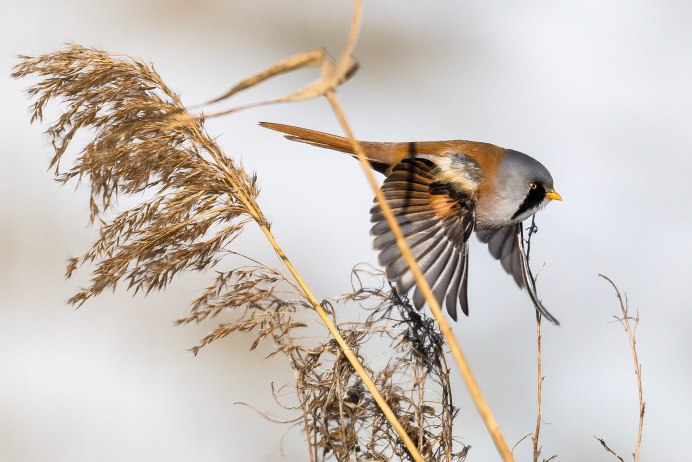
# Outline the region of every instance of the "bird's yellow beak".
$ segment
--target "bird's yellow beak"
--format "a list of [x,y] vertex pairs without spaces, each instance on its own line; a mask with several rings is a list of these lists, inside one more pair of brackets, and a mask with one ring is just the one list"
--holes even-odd
[[545,197],[552,200],[557,200],[562,201],[562,198],[558,192],[554,190],[551,190],[546,193]]

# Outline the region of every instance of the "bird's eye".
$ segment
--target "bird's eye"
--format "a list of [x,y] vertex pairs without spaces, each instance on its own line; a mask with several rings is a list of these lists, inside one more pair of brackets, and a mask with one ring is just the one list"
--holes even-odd
[[535,190],[537,188],[537,184],[532,182],[533,183],[529,183],[529,188],[533,190]]

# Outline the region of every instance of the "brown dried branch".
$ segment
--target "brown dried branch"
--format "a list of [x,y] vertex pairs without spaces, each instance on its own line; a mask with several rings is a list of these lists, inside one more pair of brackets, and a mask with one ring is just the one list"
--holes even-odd
[[[608,281],[615,291],[623,317],[613,316],[620,323],[627,334],[633,359],[638,390],[639,412],[637,440],[634,453],[633,454],[634,462],[638,462],[639,458],[642,438],[645,409],[645,403],[643,396],[641,369],[641,364],[639,361],[636,346],[636,331],[639,321],[639,314],[632,318],[629,314],[627,297],[621,293],[616,284],[608,277],[600,273],[599,276]],[[601,438],[601,442],[607,449],[607,447]]]
[[539,444],[540,431],[542,415],[542,385],[544,378],[542,375],[542,357],[541,342],[542,338],[541,333],[541,318],[538,314],[536,321],[537,351],[537,406],[536,425],[535,430],[531,438],[533,445],[533,461],[537,462],[542,449]]
[[[535,430],[531,437],[533,445],[533,461],[537,462],[541,454],[542,448],[539,443],[541,425],[542,421],[542,387],[544,379],[542,372],[542,345],[541,322],[542,318],[541,314],[537,310],[536,315],[537,375],[537,409]],[[526,252],[525,254],[527,265],[530,263],[531,241],[533,236],[538,230],[535,220],[535,216],[532,216],[531,223],[527,231],[526,246]],[[535,292],[537,283],[538,275],[534,276],[528,266],[528,273]],[[553,454],[547,461],[557,457]]]
[[613,454],[616,458],[622,462],[624,462],[624,459],[617,453],[610,448],[607,444],[604,439],[600,438],[599,438],[594,435],[594,438],[597,439],[607,452]]
[[[520,443],[528,438],[532,440],[533,454],[533,461],[538,462],[542,452],[542,447],[539,442],[542,419],[542,387],[544,379],[542,372],[542,340],[541,325],[542,317],[540,312],[536,311],[536,344],[537,348],[536,352],[537,364],[537,409],[535,429],[533,433],[528,433],[515,443],[512,449],[512,453]],[[531,241],[533,236],[538,230],[535,220],[535,216],[533,216],[530,225],[526,230],[528,235],[524,241],[525,245],[525,257],[527,265],[527,272],[534,291],[536,291],[538,277],[540,272],[534,276],[528,265],[530,261],[531,247]],[[547,459],[543,459],[543,462],[547,462],[557,457],[556,454]]]

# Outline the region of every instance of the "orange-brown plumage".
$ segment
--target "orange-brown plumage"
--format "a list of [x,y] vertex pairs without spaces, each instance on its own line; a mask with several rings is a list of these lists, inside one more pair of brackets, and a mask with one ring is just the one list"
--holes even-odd
[[[484,172],[491,174],[496,170],[506,149],[488,143],[460,140],[450,140],[448,141],[399,142],[379,142],[359,141],[368,160],[387,165],[391,167],[408,157],[415,157],[418,153],[435,154],[443,156],[456,152],[463,152],[475,160]],[[327,133],[284,124],[260,122],[261,126],[286,134],[287,139],[354,155],[353,147],[350,141],[346,138]]]
[[[557,325],[557,320],[548,312],[537,297],[524,252],[521,223],[552,199],[561,199],[554,190],[552,177],[542,164],[525,154],[488,143],[460,140],[417,142],[359,142],[373,169],[387,176],[381,188],[418,263],[440,304],[444,302],[450,315],[456,320],[456,307],[461,306],[463,312],[468,315],[467,287],[468,239],[474,229],[482,242],[487,243],[491,253],[514,278],[518,285],[527,289],[536,309]],[[414,287],[413,277],[394,240],[379,205],[375,204],[371,210],[372,234],[380,263],[386,270],[387,276],[402,294]],[[287,139],[342,152],[355,156],[351,141],[339,136],[289,125],[261,122],[262,126],[286,134]],[[413,296],[414,305],[420,309],[425,301],[417,287]]]

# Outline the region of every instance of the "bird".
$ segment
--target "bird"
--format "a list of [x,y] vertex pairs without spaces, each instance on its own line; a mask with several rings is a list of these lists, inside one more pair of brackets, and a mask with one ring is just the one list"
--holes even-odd
[[[490,253],[521,288],[526,288],[536,310],[537,317],[542,316],[554,324],[560,324],[538,298],[525,251],[522,222],[554,200],[562,201],[562,197],[554,188],[553,179],[548,169],[535,159],[524,153],[483,142],[460,140],[414,142],[380,142],[358,141],[372,168],[385,176],[381,189],[412,252],[440,307],[445,306],[450,317],[457,322],[457,306],[468,317],[469,311],[467,292],[468,282],[469,238],[474,231],[480,242],[487,244]],[[415,287],[415,280],[395,241],[379,204],[375,200],[371,210],[373,245],[387,278],[400,294],[407,294]],[[336,135],[280,123],[260,122],[261,126],[284,134],[287,139],[349,154],[357,158],[350,140]],[[412,296],[413,305],[419,310],[426,304],[423,294],[417,286]]]

